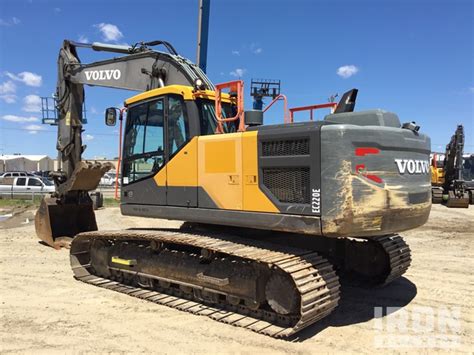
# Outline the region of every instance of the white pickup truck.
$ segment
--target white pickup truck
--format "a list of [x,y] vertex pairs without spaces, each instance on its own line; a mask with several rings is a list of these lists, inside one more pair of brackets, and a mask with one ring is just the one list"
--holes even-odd
[[39,177],[27,176],[22,176],[20,177],[4,178],[0,178],[0,198],[31,198],[33,193],[36,195],[53,193],[55,189],[54,183],[44,178]]

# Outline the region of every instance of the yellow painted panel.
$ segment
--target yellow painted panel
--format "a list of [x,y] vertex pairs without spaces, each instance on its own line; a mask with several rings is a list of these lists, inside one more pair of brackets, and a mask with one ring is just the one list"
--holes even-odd
[[154,176],[155,183],[159,186],[166,186],[166,182],[167,174],[166,169],[167,171],[167,166],[164,166],[158,173],[158,174]]
[[141,93],[130,98],[125,101],[126,106],[145,100],[162,95],[173,94],[181,95],[185,100],[193,100],[193,93],[192,95],[193,88],[189,86],[177,85],[171,85],[160,88],[154,89]]
[[267,196],[259,189],[258,168],[258,156],[257,133],[256,131],[242,133],[242,151],[243,173],[244,178],[243,187],[243,210],[248,211],[271,212],[279,212],[279,211]]
[[198,138],[196,136],[171,159],[167,165],[167,185],[170,186],[187,186],[185,187],[197,186],[198,180],[197,164],[198,148]]
[[[210,100],[215,101],[215,91],[209,90],[203,90],[195,91],[193,87],[189,86],[181,85],[171,85],[160,88],[154,89],[141,93],[129,98],[125,102],[125,107],[138,102],[159,96],[171,94],[174,94],[182,96],[184,100],[193,100],[197,98],[201,98]],[[230,95],[226,93],[222,93],[222,101],[227,103],[231,102]]]
[[220,139],[221,140],[212,140],[204,143],[205,155],[205,173],[235,173],[237,168],[236,165],[236,145],[240,144],[239,139],[224,140]]
[[241,139],[242,133],[234,133],[230,134],[222,134],[198,137],[198,185],[202,187],[219,208],[225,209],[238,210],[242,210],[242,146]]
[[194,137],[191,141],[176,154],[167,165],[160,170],[158,174],[154,177],[155,183],[159,186],[197,186],[197,147],[198,137]]

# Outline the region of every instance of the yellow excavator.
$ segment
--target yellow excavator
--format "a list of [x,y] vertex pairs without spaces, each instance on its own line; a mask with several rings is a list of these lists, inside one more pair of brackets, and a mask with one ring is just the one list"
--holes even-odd
[[468,208],[470,204],[474,204],[473,192],[474,194],[474,155],[464,155],[464,139],[465,141],[464,128],[462,125],[458,125],[455,132],[452,136],[450,141],[447,145],[444,155],[437,153],[432,153],[431,166],[432,203],[444,203],[447,207],[462,208]]
[[442,158],[442,154],[438,153],[433,153],[431,156],[431,173],[432,195],[432,204],[440,204],[443,200],[443,185],[445,180],[444,177],[444,170],[443,168],[444,162]]
[[[178,54],[171,44],[165,41],[139,43],[131,47],[64,41],[58,60],[57,108],[59,113],[57,147],[62,163],[61,170],[53,173],[57,193],[43,201],[36,215],[36,232],[45,243],[57,247],[67,238],[71,238],[70,257],[74,277],[81,281],[276,337],[287,337],[329,315],[337,306],[340,298],[340,278],[372,286],[386,285],[402,275],[411,263],[410,249],[397,233],[421,226],[428,218],[431,206],[431,190],[429,165],[430,139],[412,122],[401,124],[396,114],[380,110],[354,112],[357,90],[353,89],[344,94],[332,113],[318,121],[265,125],[261,110],[244,111],[242,81],[214,85],[200,68]],[[141,92],[125,101],[126,114],[121,175],[121,211],[123,215],[186,221],[180,229],[135,229],[98,231],[89,192],[96,188],[102,175],[111,166],[84,163],[81,158],[84,148],[81,138],[84,85],[127,89]],[[78,46],[122,55],[112,59],[86,64],[80,62],[77,52]],[[113,107],[106,110],[106,125],[114,125],[122,116]],[[159,51],[152,48],[159,45],[167,50]]]

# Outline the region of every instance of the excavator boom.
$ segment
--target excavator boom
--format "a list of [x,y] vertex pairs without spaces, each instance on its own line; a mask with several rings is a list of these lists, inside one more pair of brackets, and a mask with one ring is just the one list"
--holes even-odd
[[[114,165],[97,163],[92,164],[82,161],[82,155],[86,148],[82,141],[82,110],[85,96],[84,85],[104,87],[142,92],[170,85],[179,85],[196,86],[200,89],[214,89],[213,85],[202,70],[185,58],[180,56],[171,44],[165,41],[140,42],[133,46],[121,46],[97,43],[88,44],[65,40],[58,56],[58,76],[56,92],[56,99],[58,114],[58,125],[57,148],[60,156],[61,166],[58,171],[52,173],[57,192],[51,197],[43,200],[36,215],[35,222],[37,234],[46,244],[57,247],[62,245],[55,240],[73,237],[80,232],[97,230],[91,199],[88,193],[97,188],[101,178]],[[76,48],[87,48],[92,50],[123,54],[123,56],[87,64],[81,63]],[[154,51],[150,47],[160,45],[165,47],[167,52]]]
[[447,207],[468,208],[469,206],[469,193],[465,182],[463,178],[463,162],[464,141],[465,137],[464,132],[464,128],[462,125],[458,125],[455,132],[446,147],[444,163],[444,174],[443,193],[445,197]]

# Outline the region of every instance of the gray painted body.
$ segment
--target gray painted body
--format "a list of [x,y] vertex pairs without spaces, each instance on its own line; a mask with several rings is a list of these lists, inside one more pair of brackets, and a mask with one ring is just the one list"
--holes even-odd
[[126,204],[121,203],[121,213],[124,215],[157,218],[163,218],[173,220],[180,220],[190,222],[232,226],[289,232],[316,235],[321,235],[320,217],[290,215],[269,213],[237,211],[217,209],[197,208],[191,208],[171,206],[144,205]]
[[[430,170],[420,173],[399,172],[395,159],[429,162],[430,140],[427,136],[407,129],[379,126],[359,126],[346,124],[324,125],[321,130],[322,222],[323,234],[327,236],[370,236],[387,234],[415,228],[425,223],[429,215],[431,204],[431,181]],[[355,148],[371,147],[379,150],[379,154],[356,155]],[[374,175],[382,179],[381,183],[373,182],[367,175]],[[362,164],[366,167],[362,170],[357,171],[356,167]],[[388,122],[393,122],[393,114],[389,114]]]

